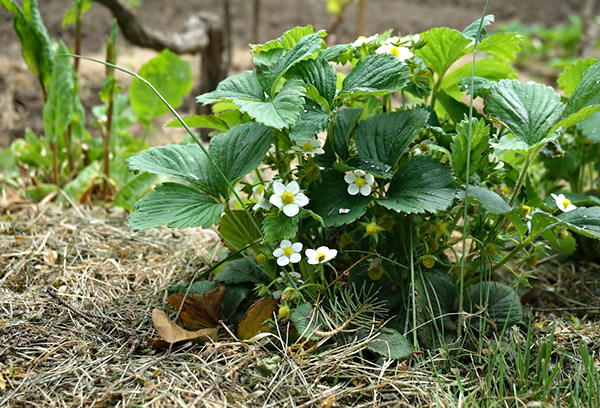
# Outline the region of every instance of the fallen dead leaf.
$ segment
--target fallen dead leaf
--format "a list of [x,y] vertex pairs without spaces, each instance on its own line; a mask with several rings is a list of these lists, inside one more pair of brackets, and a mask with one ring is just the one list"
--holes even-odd
[[221,317],[221,303],[225,295],[226,287],[221,284],[215,288],[202,294],[193,294],[186,297],[182,294],[173,294],[168,297],[168,301],[175,309],[179,310],[183,301],[183,305],[179,316],[184,327],[189,330],[197,330],[201,328],[216,326]]
[[249,308],[246,314],[239,324],[237,334],[240,339],[247,340],[262,332],[269,331],[269,326],[263,323],[268,319],[272,317],[274,312],[277,310],[277,301],[271,297],[267,297],[261,299]]
[[152,313],[153,323],[155,329],[163,341],[157,340],[151,342],[150,347],[154,349],[161,348],[165,348],[172,344],[189,341],[193,343],[200,344],[210,341],[217,341],[217,328],[208,328],[195,331],[189,331],[179,326],[170,320],[166,315],[164,311],[155,308]]

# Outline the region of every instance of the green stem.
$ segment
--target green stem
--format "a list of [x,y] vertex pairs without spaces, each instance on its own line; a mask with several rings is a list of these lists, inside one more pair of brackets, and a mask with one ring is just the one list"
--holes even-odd
[[416,299],[415,272],[413,254],[414,256],[413,243],[412,223],[409,215],[409,245],[410,257],[409,255],[410,263],[410,271],[412,308],[412,314],[413,326],[412,330],[413,334],[413,346],[416,350],[418,347],[417,331],[416,328],[418,327],[417,322]]

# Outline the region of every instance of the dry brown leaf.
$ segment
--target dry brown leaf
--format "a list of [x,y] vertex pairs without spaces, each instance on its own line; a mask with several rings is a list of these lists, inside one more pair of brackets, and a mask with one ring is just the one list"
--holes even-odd
[[167,347],[171,344],[187,341],[200,344],[210,341],[217,341],[217,328],[210,328],[193,331],[189,331],[179,326],[170,320],[169,320],[164,311],[155,308],[152,313],[153,323],[155,329],[164,342],[157,341],[151,342],[150,347],[153,348],[163,348]]
[[320,405],[320,408],[332,408],[336,402],[335,395],[330,395],[323,400]]
[[271,297],[267,297],[261,299],[249,308],[245,316],[240,322],[238,326],[237,334],[240,339],[245,340],[249,339],[262,332],[269,331],[269,325],[264,324],[265,320],[269,319],[277,309],[277,301]]
[[214,289],[199,295],[193,294],[186,297],[182,294],[173,294],[168,297],[168,301],[175,309],[179,310],[183,301],[183,305],[179,316],[185,328],[189,330],[197,330],[201,328],[216,326],[221,317],[221,303],[225,295],[226,287],[221,284]]
[[58,258],[58,253],[54,250],[47,250],[44,255],[44,262],[49,266],[55,266]]

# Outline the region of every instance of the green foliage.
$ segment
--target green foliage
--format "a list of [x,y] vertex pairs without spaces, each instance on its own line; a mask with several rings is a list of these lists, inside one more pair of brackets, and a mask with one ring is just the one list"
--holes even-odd
[[[46,140],[50,143],[57,143],[59,138],[66,131],[68,126],[71,122],[74,109],[73,105],[74,101],[73,95],[74,89],[74,83],[70,60],[65,57],[58,57],[52,72],[49,88],[49,97],[44,107],[43,113],[45,133]],[[60,55],[68,53],[66,46],[61,42],[57,51]]]

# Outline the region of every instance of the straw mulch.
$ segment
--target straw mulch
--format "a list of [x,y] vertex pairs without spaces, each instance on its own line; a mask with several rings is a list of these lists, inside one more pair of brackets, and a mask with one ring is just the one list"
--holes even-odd
[[[374,363],[363,358],[363,346],[369,339],[342,346],[333,345],[318,353],[308,353],[285,345],[285,333],[264,335],[247,342],[238,341],[225,326],[221,327],[218,342],[201,346],[188,344],[168,352],[150,350],[147,345],[149,337],[155,337],[151,316],[152,308],[161,308],[174,316],[166,301],[168,286],[178,282],[188,282],[214,260],[219,245],[214,233],[191,229],[181,231],[163,228],[134,234],[126,227],[126,213],[99,208],[64,208],[51,204],[32,204],[15,200],[8,205],[5,201],[0,224],[0,407],[138,406],[153,407],[189,406],[224,407],[286,406],[307,407],[364,406],[450,406],[440,398],[448,387],[456,386],[456,373],[432,373],[430,358],[402,362],[383,360]],[[467,372],[463,376],[463,390],[475,390],[483,384]],[[439,353],[432,358],[444,360]],[[568,331],[568,323],[559,329]]]

